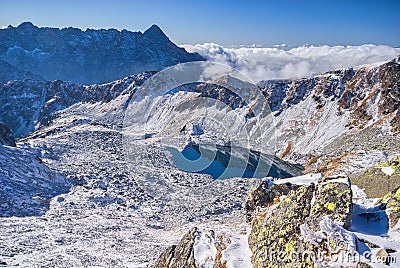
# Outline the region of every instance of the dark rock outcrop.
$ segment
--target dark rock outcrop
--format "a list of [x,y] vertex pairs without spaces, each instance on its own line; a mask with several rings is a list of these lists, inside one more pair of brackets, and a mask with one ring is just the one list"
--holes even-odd
[[266,207],[271,205],[275,202],[277,202],[277,198],[283,195],[287,195],[291,190],[295,190],[300,187],[297,185],[288,183],[284,184],[274,184],[270,187],[271,180],[266,179],[259,181],[252,185],[245,203],[246,217],[246,223],[252,222],[253,214],[258,207]]
[[194,244],[195,238],[198,234],[198,230],[195,226],[186,234],[176,246],[171,246],[166,249],[160,256],[153,267],[154,268],[162,268],[166,267],[173,268],[195,268],[197,267],[195,263],[194,254]]
[[9,127],[4,124],[0,122],[0,145],[16,146],[13,133],[12,132],[9,128]]
[[171,245],[173,246],[170,246],[166,249],[163,252],[159,257],[153,267],[155,268],[159,268],[170,267],[170,263],[171,265],[174,258],[174,255],[176,247],[176,245]]

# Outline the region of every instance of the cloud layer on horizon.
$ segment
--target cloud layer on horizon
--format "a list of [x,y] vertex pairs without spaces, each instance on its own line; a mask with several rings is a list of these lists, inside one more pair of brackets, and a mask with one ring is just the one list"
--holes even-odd
[[213,61],[226,64],[241,71],[255,82],[262,80],[275,79],[282,79],[301,78],[324,73],[332,70],[391,60],[400,54],[400,48],[395,48],[384,45],[337,46],[302,46],[288,49],[284,46],[268,47],[250,47],[228,48],[222,46],[214,43],[203,43],[205,44],[187,45],[182,45],[188,52],[197,52],[207,59]]

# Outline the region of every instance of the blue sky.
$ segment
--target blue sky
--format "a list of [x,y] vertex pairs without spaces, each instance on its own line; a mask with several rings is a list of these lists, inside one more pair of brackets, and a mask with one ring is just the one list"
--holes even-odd
[[258,44],[265,46],[283,43],[296,46],[304,44],[321,45],[343,45],[382,44],[394,46],[400,46],[400,1],[392,0],[368,1],[350,0],[344,1],[340,0],[324,1],[310,0],[286,1],[282,0],[278,1],[166,1],[159,0],[127,1],[120,0],[108,1],[78,1],[74,0],[64,1],[35,0],[25,1],[18,1],[0,0],[0,26],[17,25],[24,21],[31,21],[38,26],[65,27],[72,26],[84,29],[89,28],[107,28],[126,29],[134,31],[143,31],[152,24],[158,24],[173,41],[179,44],[191,44],[209,42],[214,42],[225,46]]

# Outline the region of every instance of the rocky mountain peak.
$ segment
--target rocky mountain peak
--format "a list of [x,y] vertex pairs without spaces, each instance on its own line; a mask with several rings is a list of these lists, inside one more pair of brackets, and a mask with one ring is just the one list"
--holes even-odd
[[16,28],[21,29],[28,30],[36,28],[39,28],[37,27],[31,22],[23,22]]
[[153,40],[169,40],[169,39],[161,29],[158,25],[154,24],[151,27],[146,30],[143,34],[144,36]]

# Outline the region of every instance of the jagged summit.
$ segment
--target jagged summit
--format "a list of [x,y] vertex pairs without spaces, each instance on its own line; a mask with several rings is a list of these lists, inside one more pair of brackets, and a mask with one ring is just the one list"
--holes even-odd
[[168,38],[159,26],[155,24],[154,24],[144,32],[143,35],[150,38],[164,38],[169,40]]
[[88,85],[114,81],[133,74],[145,71],[156,71],[180,63],[192,61],[204,60],[198,53],[190,53],[172,43],[169,39],[157,25],[153,25],[143,33],[124,30],[120,31],[113,29],[88,29],[84,31],[80,29],[71,27],[62,29],[47,27],[38,27],[29,22],[23,22],[17,27],[10,27],[0,30],[0,59],[15,68],[20,73],[29,72],[46,80],[65,80]]

